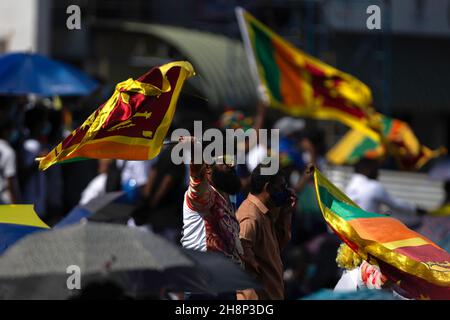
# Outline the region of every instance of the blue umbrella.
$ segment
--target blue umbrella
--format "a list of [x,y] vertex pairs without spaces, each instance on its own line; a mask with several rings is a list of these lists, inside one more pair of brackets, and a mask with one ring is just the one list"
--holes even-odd
[[17,95],[23,95],[32,93],[42,96],[50,96],[57,95],[61,96],[74,95],[87,95],[97,87],[98,83],[85,74],[71,66],[45,57],[37,54],[25,53],[13,53],[0,56],[0,94]]

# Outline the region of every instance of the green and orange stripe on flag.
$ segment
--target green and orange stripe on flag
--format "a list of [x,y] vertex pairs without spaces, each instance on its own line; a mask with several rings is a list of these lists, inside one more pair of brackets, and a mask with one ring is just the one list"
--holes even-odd
[[103,159],[145,160],[155,158],[159,153],[175,112],[178,98],[185,80],[195,74],[192,65],[186,61],[177,61],[154,68],[136,80],[130,79],[117,84],[115,91],[109,100],[92,113],[85,122],[63,141],[44,157],[39,159],[39,169],[44,170],[56,163],[75,161],[88,158]]
[[316,169],[314,175],[317,199],[321,210],[326,222],[339,237],[362,258],[369,262],[378,264],[382,273],[392,281],[396,291],[408,298],[421,299],[450,299],[450,255],[444,250],[427,238],[418,233],[411,230],[398,220],[383,214],[368,212],[364,211],[329,181]]
[[385,157],[389,154],[393,156],[397,162],[400,168],[418,170],[430,160],[446,152],[443,148],[432,150],[425,146],[421,145],[419,141],[407,123],[400,120],[388,117],[378,113],[375,113],[372,118],[377,120],[380,124],[381,140],[377,142],[367,135],[360,131],[351,129],[347,133],[333,148],[329,150],[326,156],[329,162],[336,165],[353,165],[363,158],[378,159]]
[[363,131],[378,142],[379,134],[370,125],[370,115],[373,111],[371,91],[366,85],[351,75],[344,73],[301,51],[275,33],[243,9],[239,8],[237,11],[245,43],[250,44],[246,46],[251,65],[254,60],[256,67],[257,78],[267,90],[271,106],[283,112],[293,116],[304,117],[327,120],[337,120],[353,128]]

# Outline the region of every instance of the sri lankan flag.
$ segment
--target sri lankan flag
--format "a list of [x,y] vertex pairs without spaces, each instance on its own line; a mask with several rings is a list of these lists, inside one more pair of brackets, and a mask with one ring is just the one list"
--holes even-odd
[[376,141],[369,136],[360,131],[354,130],[350,130],[327,154],[327,160],[335,165],[354,164],[363,158],[378,159],[386,157],[388,155],[392,155],[401,169],[418,170],[431,159],[437,157],[446,152],[444,148],[432,150],[421,144],[408,124],[400,120],[388,117],[376,112],[372,117],[380,126],[381,137],[380,141]]
[[237,15],[249,61],[255,75],[266,89],[271,106],[283,112],[293,116],[327,120],[337,120],[349,126],[363,131],[378,142],[379,136],[369,125],[370,119],[369,115],[373,111],[371,91],[366,85],[351,75],[344,73],[301,51],[275,33],[247,12],[240,8],[236,8]]
[[39,168],[43,170],[58,162],[73,161],[86,158],[107,159],[142,160],[152,159],[159,154],[164,139],[172,121],[179,95],[185,80],[195,74],[190,62],[178,61],[154,68],[136,80],[129,79],[116,85],[115,91],[108,101],[102,105],[75,131],[43,158],[41,158]]
[[318,170],[315,170],[314,177],[318,204],[327,223],[339,237],[363,259],[373,264],[378,264],[382,273],[392,281],[395,290],[407,298],[422,299],[450,299],[450,255],[430,240],[420,234],[408,229],[402,222],[383,214],[367,212],[359,207],[321,174]]

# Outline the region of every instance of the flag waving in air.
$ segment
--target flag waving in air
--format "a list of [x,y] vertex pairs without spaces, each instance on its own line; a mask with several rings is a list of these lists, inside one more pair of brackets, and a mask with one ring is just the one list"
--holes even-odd
[[136,80],[129,79],[116,85],[114,93],[107,102],[102,105],[78,128],[44,157],[40,159],[39,169],[44,170],[56,163],[67,161],[73,161],[85,158],[108,159],[141,160],[151,159],[158,155],[174,115],[178,98],[185,80],[195,74],[190,62],[178,61],[154,68]]
[[371,90],[363,83],[349,74],[342,72],[303,52],[282,38],[247,12],[241,8],[237,8],[237,15],[249,62],[256,81],[265,88],[267,96],[262,98],[268,100],[271,106],[290,115],[318,119],[339,121],[349,126],[363,131],[377,141],[379,140],[379,134],[370,125],[370,115],[373,111]]
[[392,155],[400,168],[410,170],[418,170],[430,160],[447,152],[444,147],[436,150],[432,150],[421,144],[408,124],[400,120],[392,118],[376,113],[373,117],[380,120],[381,128],[382,142],[377,142],[362,132],[352,129],[327,153],[327,160],[331,163],[338,165],[348,164],[352,165],[364,158],[379,159],[384,157],[388,154]]
[[363,259],[379,266],[381,271],[392,283],[393,289],[408,298],[419,299],[450,299],[450,254],[422,235],[411,230],[398,220],[383,214],[367,212],[360,208],[334,185],[330,182],[316,169],[314,175],[317,199],[323,215],[327,223],[342,240]]

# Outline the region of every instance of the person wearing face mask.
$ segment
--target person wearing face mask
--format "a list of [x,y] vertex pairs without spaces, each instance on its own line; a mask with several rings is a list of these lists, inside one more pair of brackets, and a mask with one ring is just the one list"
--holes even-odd
[[[235,216],[235,210],[229,196],[235,194],[241,189],[241,182],[235,170],[234,165],[223,156],[218,156],[214,164],[210,165],[204,163],[200,164],[190,163],[189,180],[189,187],[184,196],[183,211],[183,227],[181,243],[184,248],[202,251],[214,251],[222,253],[236,263],[242,265],[241,257],[242,249],[239,238],[239,224]],[[195,144],[198,143],[194,137],[181,137],[179,142]]]
[[[240,237],[244,252],[243,257],[245,269],[256,276],[262,285],[264,289],[248,289],[237,292],[237,300],[284,299],[283,266],[281,258],[281,252],[291,239],[291,228],[292,212],[296,204],[296,199],[294,191],[288,188],[288,184],[283,172],[279,171],[273,175],[263,175],[261,169],[263,165],[259,164],[253,171],[251,177],[251,190],[246,200],[241,205],[236,213],[240,226]],[[308,175],[312,170],[306,170]]]

